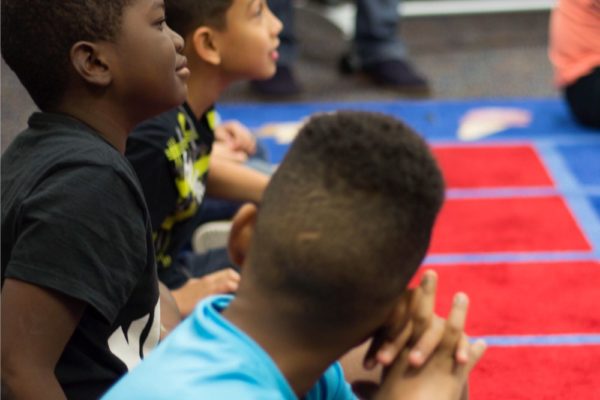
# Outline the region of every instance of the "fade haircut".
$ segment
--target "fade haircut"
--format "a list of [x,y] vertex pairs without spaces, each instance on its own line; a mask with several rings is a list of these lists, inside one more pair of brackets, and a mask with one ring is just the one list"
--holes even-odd
[[360,315],[399,297],[421,263],[429,245],[432,228],[444,199],[444,184],[442,175],[425,141],[406,125],[394,118],[381,114],[356,111],[344,111],[312,117],[301,130],[281,165],[273,176],[260,205],[255,233],[249,255],[258,287],[273,296],[273,301],[289,305],[306,318],[312,318],[328,326],[350,324]]
[[121,19],[124,7],[136,0],[1,0],[1,52],[5,61],[16,74],[38,107],[44,110],[56,105],[61,99],[67,87],[71,70],[70,61],[70,50],[77,41],[113,41],[120,31]]
[[227,11],[231,6],[234,0],[166,0],[166,17],[168,26],[185,39],[191,33],[201,26],[208,26],[217,29],[222,30],[226,28],[226,15]]

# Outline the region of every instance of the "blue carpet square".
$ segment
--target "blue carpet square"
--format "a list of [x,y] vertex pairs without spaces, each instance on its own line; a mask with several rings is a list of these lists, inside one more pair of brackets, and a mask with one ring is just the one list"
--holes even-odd
[[600,219],[600,196],[593,196],[595,197],[591,197],[591,201],[592,205],[596,212],[596,213]]
[[580,183],[587,185],[600,185],[600,144],[580,144],[576,145],[560,146],[558,150],[562,155],[571,171]]

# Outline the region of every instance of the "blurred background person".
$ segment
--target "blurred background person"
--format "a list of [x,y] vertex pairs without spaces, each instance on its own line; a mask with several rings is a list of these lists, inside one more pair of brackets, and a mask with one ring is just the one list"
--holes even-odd
[[[340,72],[345,74],[364,73],[377,84],[409,93],[424,94],[429,91],[427,80],[416,71],[407,59],[407,51],[404,44],[398,35],[399,18],[398,9],[400,0],[356,0],[356,14],[354,36],[348,51],[339,62]],[[297,39],[294,28],[294,13],[293,0],[269,0],[268,3],[273,12],[284,24],[280,39],[278,67],[276,74],[266,81],[252,81],[252,89],[260,94],[271,96],[289,96],[299,94],[302,86],[294,74],[293,65],[297,57]],[[327,4],[332,1],[319,0]]]
[[562,89],[564,97],[572,113],[577,121],[586,126],[600,128],[600,0],[559,0],[552,14],[550,22],[550,40],[549,55],[554,68],[556,85]]

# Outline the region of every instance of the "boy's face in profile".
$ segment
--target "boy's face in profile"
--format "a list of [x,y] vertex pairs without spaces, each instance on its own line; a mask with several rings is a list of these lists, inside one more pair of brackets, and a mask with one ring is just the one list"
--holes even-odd
[[170,29],[165,22],[165,8],[163,0],[137,0],[125,7],[121,19],[121,28],[109,51],[113,81],[125,106],[137,112],[145,118],[151,115],[162,112],[183,102],[187,94],[186,81],[190,74],[185,57],[177,52],[183,47],[183,39]]
[[237,79],[267,79],[275,74],[278,55],[277,49],[279,45],[278,36],[283,27],[281,21],[274,16],[267,5],[266,0],[234,0],[226,15],[226,25],[224,29],[215,31],[215,37],[219,41],[222,59],[221,68],[229,75]]

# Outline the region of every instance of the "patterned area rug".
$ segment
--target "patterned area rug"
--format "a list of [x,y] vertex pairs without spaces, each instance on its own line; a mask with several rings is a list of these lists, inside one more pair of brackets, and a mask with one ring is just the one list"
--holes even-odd
[[489,99],[472,101],[447,101],[355,103],[226,105],[218,108],[224,119],[239,119],[261,134],[261,139],[275,164],[281,160],[301,121],[314,112],[325,112],[341,109],[357,109],[383,112],[403,119],[425,137],[433,147],[447,180],[447,200],[437,224],[429,254],[421,270],[431,268],[439,274],[438,314],[447,315],[453,292],[464,291],[472,298],[467,330],[472,336],[485,337],[491,347],[471,378],[471,399],[600,399],[600,131],[583,129],[573,122],[563,103],[555,99]]

